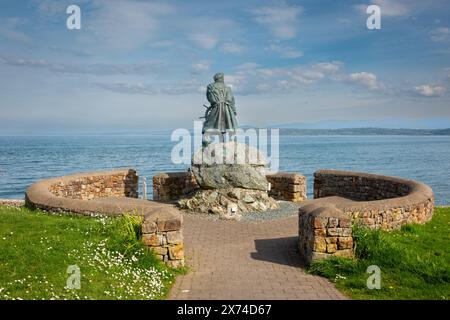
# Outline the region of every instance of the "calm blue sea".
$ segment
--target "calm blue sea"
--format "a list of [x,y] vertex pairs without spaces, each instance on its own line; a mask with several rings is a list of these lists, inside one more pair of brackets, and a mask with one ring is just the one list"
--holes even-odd
[[[151,177],[157,172],[186,170],[187,166],[171,164],[170,154],[175,142],[170,142],[170,134],[151,134],[153,135],[97,136],[0,136],[0,198],[23,198],[25,189],[32,183],[41,179],[81,172],[114,168],[129,167],[137,169],[140,176],[148,176],[149,186],[149,195],[151,199]],[[312,173],[319,169],[339,169],[369,172],[403,177],[422,181],[430,185],[435,190],[437,204],[450,204],[450,137],[446,136],[280,136],[280,170],[300,172],[307,176],[309,196],[312,197]]]

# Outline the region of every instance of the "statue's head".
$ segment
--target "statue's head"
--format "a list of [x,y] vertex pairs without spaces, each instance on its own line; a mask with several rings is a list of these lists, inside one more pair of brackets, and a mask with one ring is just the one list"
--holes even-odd
[[224,74],[221,72],[217,73],[216,73],[213,78],[215,82],[224,82]]

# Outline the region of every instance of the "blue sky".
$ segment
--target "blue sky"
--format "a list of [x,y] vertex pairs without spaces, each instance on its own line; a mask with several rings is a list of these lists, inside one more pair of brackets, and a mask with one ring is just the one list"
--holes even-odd
[[[193,120],[202,115],[205,99],[204,90],[215,72],[223,71],[235,94],[239,123],[259,125],[291,123],[337,123],[412,126],[450,126],[450,2],[443,0],[424,1],[414,0],[329,1],[168,1],[162,2],[130,0],[33,0],[23,1],[3,0],[0,5],[0,133],[45,132],[98,132],[141,131],[193,126]],[[381,7],[381,30],[367,30],[365,9],[371,3]],[[66,25],[66,7],[75,3],[81,7],[81,30],[67,30]]]

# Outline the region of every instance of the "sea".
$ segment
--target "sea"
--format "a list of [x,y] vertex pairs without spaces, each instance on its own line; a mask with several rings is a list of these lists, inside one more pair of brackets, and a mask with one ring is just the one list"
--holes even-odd
[[[146,177],[148,186],[147,197],[152,199],[152,177],[159,172],[186,171],[190,165],[173,163],[171,159],[172,148],[179,142],[171,140],[170,133],[157,133],[142,135],[101,135],[59,136],[0,136],[0,198],[23,199],[26,188],[35,182],[43,179],[71,174],[75,173],[128,167],[136,169],[141,178]],[[313,173],[319,169],[333,169],[359,171],[395,176],[422,181],[434,189],[437,205],[450,205],[450,136],[308,136],[280,135],[279,140],[279,171],[299,172],[307,177],[308,185],[308,197],[312,198],[313,186]],[[142,197],[142,185],[140,191]]]

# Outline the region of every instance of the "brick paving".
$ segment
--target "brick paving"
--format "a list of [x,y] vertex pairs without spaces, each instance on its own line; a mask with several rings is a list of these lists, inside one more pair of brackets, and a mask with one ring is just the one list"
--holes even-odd
[[295,299],[347,299],[327,279],[308,274],[303,270],[297,248],[298,220],[297,216],[275,220],[254,222],[244,221],[238,222],[234,221],[212,220],[185,215],[183,229],[185,244],[186,261],[191,270],[187,275],[179,276],[169,295],[169,299],[184,299],[193,300],[200,299],[213,300],[232,299],[241,300],[264,299],[282,300]]

